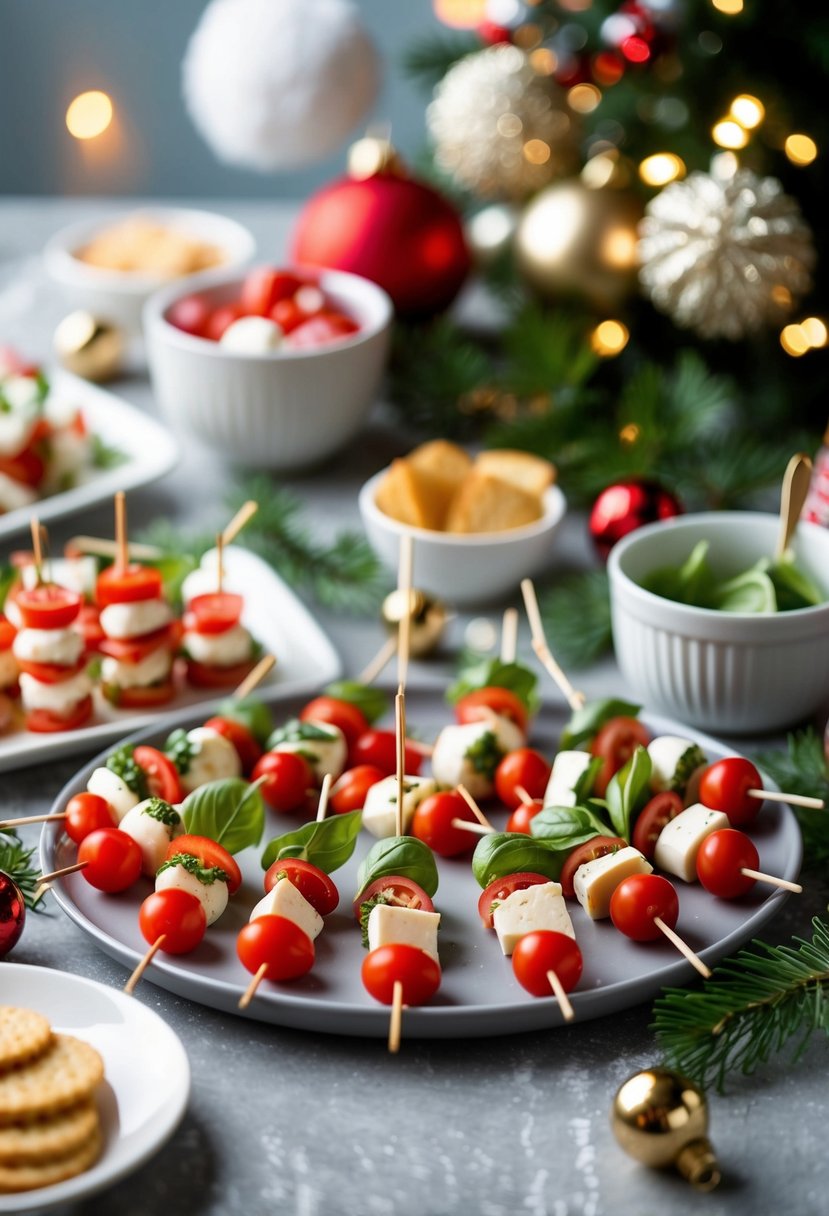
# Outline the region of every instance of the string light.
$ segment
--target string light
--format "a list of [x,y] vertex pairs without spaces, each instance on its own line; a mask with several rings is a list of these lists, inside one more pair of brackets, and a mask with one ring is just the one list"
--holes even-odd
[[567,100],[571,108],[577,112],[585,114],[590,113],[599,105],[602,95],[599,89],[595,85],[583,83],[574,86],[568,91]]
[[736,120],[742,127],[748,130],[752,130],[759,126],[765,116],[765,108],[760,100],[752,95],[743,94],[738,96],[732,101],[730,109],[730,116]]
[[641,430],[637,424],[633,423],[628,423],[619,431],[619,438],[622,443],[627,446],[631,446],[636,443],[640,436]]
[[738,123],[729,119],[724,119],[716,123],[712,130],[712,137],[719,146],[729,149],[741,149],[747,145],[749,137],[744,128]]
[[811,137],[801,133],[795,133],[788,136],[784,145],[785,152],[789,160],[795,165],[804,166],[811,164],[817,156],[818,150],[816,143]]
[[639,175],[644,183],[651,186],[661,187],[686,175],[686,165],[680,157],[672,153],[657,153],[646,158],[639,164]]
[[805,334],[811,348],[818,349],[826,346],[829,341],[829,330],[823,320],[817,317],[808,317],[801,322],[801,328]]
[[802,357],[810,348],[810,342],[802,326],[797,324],[789,324],[781,331],[780,338],[781,345],[786,353],[793,357]]
[[731,16],[738,15],[742,12],[744,7],[743,0],[711,0],[712,6],[719,12],[725,15]]
[[529,163],[538,165],[545,164],[551,158],[551,148],[546,142],[540,139],[532,139],[525,142],[523,146],[523,154],[525,158]]
[[92,139],[102,134],[110,125],[113,115],[112,102],[106,93],[96,90],[91,90],[76,96],[67,108],[65,120],[68,131],[75,138],[81,140]]
[[487,5],[486,0],[433,0],[433,9],[436,17],[444,24],[452,28],[461,29],[476,29],[487,17]]
[[593,351],[599,356],[605,358],[614,357],[620,354],[629,341],[629,330],[622,322],[612,319],[607,319],[598,324],[590,335],[590,344]]

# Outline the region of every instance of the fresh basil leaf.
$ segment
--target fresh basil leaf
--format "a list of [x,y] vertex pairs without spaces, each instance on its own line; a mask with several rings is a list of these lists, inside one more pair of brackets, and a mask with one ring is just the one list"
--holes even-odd
[[362,811],[353,811],[344,814],[334,815],[320,821],[312,821],[293,831],[282,835],[270,841],[266,847],[261,859],[262,868],[266,870],[276,861],[285,858],[298,858],[309,862],[328,874],[344,865],[352,855],[361,825]]
[[577,780],[573,790],[576,798],[576,805],[579,806],[583,804],[592,792],[596,778],[604,763],[602,757],[593,757],[587,767]]
[[189,772],[193,758],[197,751],[197,746],[192,743],[188,736],[188,732],[182,728],[176,728],[168,737],[164,745],[164,753],[174,764],[179,774],[183,775]]
[[291,719],[282,726],[273,731],[267,741],[267,750],[273,750],[278,744],[288,742],[318,741],[323,740],[329,742],[335,737],[339,737],[333,727],[324,728],[308,722],[304,722],[297,719]]
[[639,746],[627,762],[610,780],[605,796],[610,820],[617,834],[626,840],[630,840],[631,824],[634,812],[645,800],[648,791],[652,768],[651,758],[645,747]]
[[[483,836],[476,846],[472,861],[473,874],[480,886],[484,888],[497,878],[520,872],[530,872],[542,874],[551,880],[558,880],[567,852],[560,852],[543,840],[520,833],[497,833]],[[589,839],[595,832],[584,838]]]
[[593,810],[587,806],[565,807],[550,806],[542,809],[532,820],[530,825],[532,837],[544,841],[549,847],[559,850],[569,850],[597,835],[609,834],[610,829],[607,823]]
[[3,609],[9,590],[16,581],[18,576],[18,572],[13,566],[0,566],[0,612]]
[[399,876],[409,878],[418,884],[431,898],[438,888],[438,873],[434,855],[427,845],[418,839],[408,836],[395,836],[377,841],[362,860],[358,873],[358,895],[372,882],[381,877]]
[[383,691],[372,686],[353,681],[344,680],[331,683],[324,688],[325,695],[355,705],[371,725],[384,716],[389,707],[389,701],[387,696]]
[[529,713],[536,712],[540,704],[540,699],[537,693],[538,678],[534,671],[518,662],[504,663],[498,658],[481,658],[476,656],[472,661],[462,665],[458,678],[447,690],[447,700],[453,704],[469,693],[485,687],[501,687],[513,692],[526,707]]
[[221,701],[216,710],[217,715],[236,721],[246,728],[257,740],[263,747],[273,731],[273,719],[270,709],[260,701],[250,698],[243,699],[239,701],[229,698]]
[[811,578],[795,565],[794,560],[791,556],[785,555],[779,561],[769,564],[767,571],[775,590],[779,611],[789,611],[817,605],[826,601],[826,596]]
[[219,843],[230,853],[234,854],[249,846],[258,845],[264,828],[265,816],[264,804],[258,782],[252,785],[241,778],[235,777],[207,783],[188,795],[182,807],[183,818],[187,832],[208,837]]
[[713,590],[711,607],[722,612],[769,614],[776,612],[778,607],[774,586],[769,576],[754,568],[719,584]]
[[709,606],[715,580],[708,561],[709,541],[702,540],[695,545],[689,556],[681,566],[662,567],[649,573],[640,585],[652,593],[677,602],[703,607]]
[[613,697],[586,702],[584,707],[574,712],[559,742],[559,750],[573,750],[594,736],[606,722],[617,716],[636,717],[642,707]]

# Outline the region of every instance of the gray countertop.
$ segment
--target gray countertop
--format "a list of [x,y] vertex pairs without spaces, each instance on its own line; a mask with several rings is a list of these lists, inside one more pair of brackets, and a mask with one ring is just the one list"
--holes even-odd
[[[649,1172],[624,1156],[611,1136],[608,1118],[613,1092],[626,1075],[657,1060],[648,1004],[605,1019],[553,1031],[468,1041],[405,1041],[399,1057],[388,1057],[383,1043],[285,1030],[220,1014],[143,983],[134,998],[157,1010],[181,1037],[190,1059],[194,1081],[189,1109],[178,1132],[153,1160],[110,1190],[61,1213],[227,1213],[368,1216],[403,1213],[553,1216],[648,1216],[652,1213],[824,1213],[829,1172],[824,1120],[828,1110],[824,1042],[816,1042],[796,1066],[784,1052],[755,1077],[733,1081],[726,1097],[711,1096],[712,1136],[726,1175],[720,1190],[700,1197],[673,1175]],[[6,200],[0,203],[0,336],[36,358],[48,358],[53,326],[67,310],[43,276],[36,257],[46,237],[67,222],[113,211],[112,204],[83,200]],[[379,411],[364,436],[325,468],[302,478],[283,479],[303,500],[317,529],[330,532],[358,522],[355,491],[365,478],[408,444]],[[233,474],[205,451],[185,442],[182,463],[166,480],[130,495],[130,521],[136,529],[160,515],[185,526],[221,521],[221,497]],[[127,974],[53,906],[48,915],[30,916],[13,961],[56,967],[121,988]],[[85,757],[2,775],[3,817],[41,812]],[[351,673],[356,672],[378,646],[378,623],[315,610]],[[254,229],[263,257],[279,258],[292,214],[284,206],[214,203]],[[811,917],[825,910],[829,889],[824,879],[787,902],[764,936],[775,943],[809,931]],[[56,547],[72,532],[107,533],[111,526],[109,507],[87,512],[51,529]],[[560,569],[588,562],[583,521],[570,520],[556,556]],[[112,387],[127,400],[154,413],[151,393],[137,351],[132,372]],[[618,671],[606,662],[579,680],[588,695],[623,689]],[[468,617],[453,620],[442,661],[447,669]]]

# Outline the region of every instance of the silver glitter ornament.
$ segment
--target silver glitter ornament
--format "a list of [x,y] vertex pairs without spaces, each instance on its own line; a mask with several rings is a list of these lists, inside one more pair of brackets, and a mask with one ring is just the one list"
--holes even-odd
[[738,340],[783,320],[791,311],[796,299],[810,288],[815,255],[811,231],[803,219],[797,201],[786,194],[778,180],[741,169],[726,179],[696,171],[683,181],[670,184],[648,203],[639,231],[640,283],[656,308],[668,314],[679,327],[693,329],[700,337]]
[[483,198],[521,201],[557,177],[572,171],[577,165],[577,134],[573,115],[567,111],[564,93],[550,76],[536,70],[529,55],[514,45],[499,44],[464,57],[450,69],[435,89],[434,97],[427,110],[427,123],[435,148],[435,161],[457,184]]

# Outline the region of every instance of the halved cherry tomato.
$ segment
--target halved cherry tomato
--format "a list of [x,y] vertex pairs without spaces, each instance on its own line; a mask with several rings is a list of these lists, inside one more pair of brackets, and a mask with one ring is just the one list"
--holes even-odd
[[337,726],[345,737],[348,748],[352,748],[359,738],[369,730],[369,723],[360,709],[354,703],[327,696],[320,696],[307,703],[299,713],[300,721],[318,721]]
[[167,311],[166,319],[169,323],[192,336],[204,337],[210,316],[210,307],[202,296],[190,295],[181,298],[174,302]]
[[16,593],[15,600],[25,627],[36,629],[55,629],[67,627],[76,619],[80,611],[82,599],[79,594],[52,583],[42,583],[32,588],[22,588]]
[[174,682],[170,681],[147,686],[123,687],[105,682],[101,684],[101,692],[110,703],[120,708],[150,708],[166,703],[172,699],[176,692]]
[[401,983],[403,1004],[411,1006],[425,1004],[439,988],[441,977],[440,966],[433,957],[420,948],[406,944],[396,943],[382,946],[373,950],[364,958],[361,970],[362,981],[368,992],[379,1002],[389,1005],[393,1003],[395,982]]
[[142,868],[142,855],[140,847],[133,838],[116,827],[105,827],[91,832],[78,846],[77,861],[85,863],[82,873],[87,882],[97,889],[109,893],[122,892],[135,883],[140,876]]
[[413,880],[403,876],[394,875],[381,877],[369,883],[354,901],[352,906],[355,918],[359,921],[362,906],[381,893],[388,897],[390,902],[418,910],[432,912],[434,908],[433,902],[426,892]]
[[146,775],[150,793],[168,803],[176,804],[182,801],[183,793],[178,772],[173,762],[161,751],[149,745],[136,745],[133,754],[134,761]]
[[679,902],[675,889],[667,879],[654,874],[636,874],[624,879],[614,891],[610,903],[610,916],[616,928],[634,941],[648,941],[660,939],[662,932],[654,922],[657,916],[671,928],[675,927],[679,912]]
[[542,799],[535,799],[527,803],[522,803],[511,814],[507,822],[505,830],[511,833],[531,834],[531,824],[536,815],[543,809],[544,805]]
[[[367,764],[379,768],[386,777],[396,772],[396,743],[395,732],[388,730],[380,730],[372,728],[361,735],[350,749],[348,760],[351,767]],[[425,755],[413,741],[407,739],[405,749],[405,772],[410,775],[418,775]]]
[[195,596],[188,603],[188,613],[193,618],[192,627],[195,632],[212,635],[225,632],[238,624],[244,605],[243,596],[228,592],[215,592]]
[[453,826],[452,821],[456,819],[468,822],[477,823],[476,817],[460,794],[454,791],[442,791],[430,795],[416,807],[409,834],[421,840],[440,856],[449,857],[472,851],[479,839],[477,835]]
[[286,345],[298,349],[310,349],[346,338],[359,331],[359,325],[351,318],[334,311],[317,313],[297,326],[286,338]]
[[535,997],[549,997],[554,994],[548,975],[550,971],[554,972],[566,993],[571,990],[579,983],[583,968],[583,959],[581,951],[574,939],[564,933],[548,930],[537,930],[523,935],[517,943],[512,957],[513,971],[520,984]]
[[136,602],[162,597],[163,591],[163,583],[161,573],[156,568],[132,563],[121,569],[115,564],[104,569],[98,577],[96,584],[96,603],[102,608],[112,604]]
[[17,631],[10,621],[6,620],[5,616],[0,615],[0,651],[5,651],[11,647],[16,636]]
[[240,305],[243,313],[263,316],[267,316],[278,301],[292,297],[306,280],[291,272],[277,269],[269,266],[260,266],[249,271],[243,283],[240,296]]
[[533,872],[518,872],[494,880],[483,890],[478,902],[478,913],[485,928],[492,929],[494,925],[493,920],[493,904],[502,902],[515,891],[524,890],[534,885],[543,884],[550,881],[547,877]]
[[190,892],[177,888],[167,888],[152,893],[143,902],[139,910],[139,927],[146,941],[151,944],[164,939],[159,949],[168,954],[184,954],[195,948],[203,939],[207,923],[204,907],[198,898]]
[[204,724],[205,728],[212,729],[226,738],[231,742],[237,751],[244,775],[249,774],[262,754],[262,748],[256,738],[242,723],[230,718],[218,716],[208,719]]
[[265,873],[264,882],[265,893],[269,893],[281,877],[287,877],[291,883],[315,909],[321,917],[333,912],[339,903],[339,891],[330,876],[318,867],[303,859],[295,858],[284,858],[274,862]]
[[39,486],[45,474],[45,462],[41,456],[31,444],[13,456],[0,456],[0,473],[15,481],[31,487]]
[[386,775],[378,766],[365,764],[346,770],[331,787],[330,800],[331,809],[336,813],[340,814],[362,809],[365,804],[366,796],[371,786],[382,780]]
[[574,886],[573,882],[576,872],[580,866],[598,858],[617,851],[622,848],[626,847],[626,842],[623,838],[600,835],[595,837],[574,849],[565,860],[559,880],[562,890],[562,894],[567,898],[574,898]]
[[84,669],[86,662],[85,658],[81,658],[78,662],[70,666],[57,664],[36,662],[25,659],[18,659],[20,671],[31,676],[42,683],[49,684],[57,684],[69,679]]
[[210,340],[218,342],[230,325],[242,315],[240,309],[234,305],[226,305],[215,309],[210,314],[205,327],[204,336]]
[[307,791],[315,785],[313,773],[307,761],[299,753],[285,752],[266,752],[257,761],[251,773],[252,782],[264,777],[264,782],[260,787],[265,802],[274,810],[281,812],[292,812],[304,805]]
[[700,802],[710,808],[719,810],[726,814],[732,827],[741,827],[750,823],[756,818],[762,805],[762,799],[748,796],[747,790],[763,788],[762,777],[758,770],[749,760],[739,757],[727,757],[709,766],[701,775],[698,794]]
[[255,664],[253,659],[229,666],[222,666],[203,663],[190,659],[187,663],[186,672],[188,682],[196,687],[220,689],[237,686],[249,673]]
[[631,844],[649,860],[654,858],[657,839],[663,828],[685,808],[681,795],[672,791],[663,791],[651,798],[637,817],[632,836]]
[[487,710],[511,719],[525,734],[527,729],[528,711],[523,702],[510,690],[496,686],[488,686],[469,693],[459,699],[454,708],[457,721],[462,724],[479,721],[487,717]]
[[543,798],[551,773],[551,766],[539,752],[531,748],[520,748],[506,754],[497,767],[495,774],[495,784],[497,795],[508,809],[513,810],[521,804],[522,798],[516,791],[516,787],[522,787],[529,795],[531,799],[539,799]]
[[93,703],[91,695],[76,703],[64,716],[44,708],[30,710],[26,715],[25,722],[26,728],[31,731],[39,733],[53,733],[76,729],[82,725],[91,717],[93,710]]
[[101,828],[117,826],[108,803],[104,798],[89,792],[83,792],[71,797],[65,808],[66,820],[65,825],[67,834],[74,842],[79,844],[91,833]]
[[85,652],[87,656],[98,653],[100,643],[106,636],[100,624],[100,613],[98,607],[92,604],[83,604],[76,622],[76,627],[83,637],[85,644]]
[[226,873],[229,896],[235,894],[242,882],[241,870],[233,857],[222,845],[208,837],[192,834],[185,834],[170,841],[167,849],[166,861],[178,854],[186,854],[196,857],[204,868],[218,867]]
[[141,662],[160,647],[167,646],[171,648],[177,643],[176,632],[170,624],[150,633],[130,638],[110,638],[105,636],[97,647],[101,653],[125,663],[136,664]]
[[300,307],[294,298],[277,301],[268,314],[273,321],[278,324],[285,334],[290,333],[306,320],[309,314]]
[[282,916],[265,914],[256,918],[241,929],[237,938],[237,954],[245,968],[255,975],[264,966],[264,977],[272,981],[284,981],[294,979],[308,972],[314,964],[315,950],[313,941],[296,923]]
[[743,832],[728,828],[713,832],[704,839],[697,854],[696,868],[698,878],[705,889],[718,898],[731,899],[744,895],[756,885],[757,880],[743,873],[746,868],[757,871],[760,863],[758,850],[750,838]]
[[594,796],[603,797],[612,776],[624,766],[638,746],[647,746],[650,741],[650,736],[644,725],[636,718],[620,716],[611,719],[604,724],[589,746],[592,755],[602,758],[603,764],[596,778],[593,789]]

